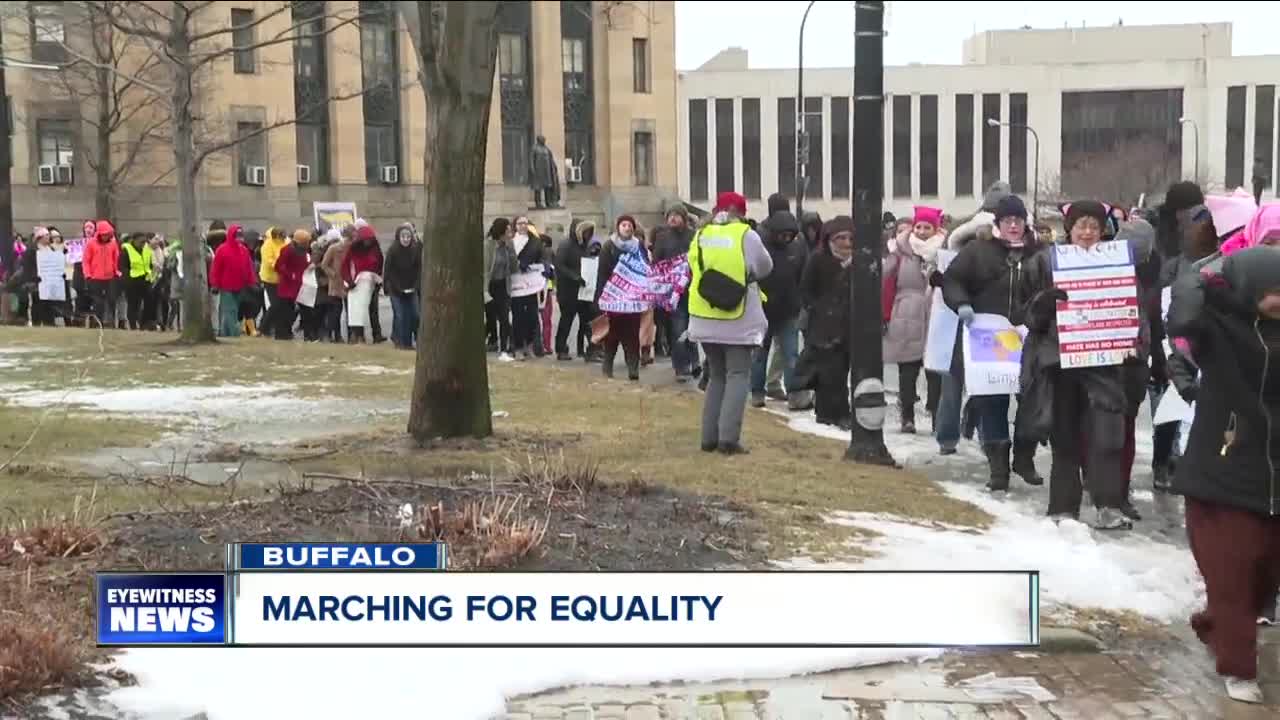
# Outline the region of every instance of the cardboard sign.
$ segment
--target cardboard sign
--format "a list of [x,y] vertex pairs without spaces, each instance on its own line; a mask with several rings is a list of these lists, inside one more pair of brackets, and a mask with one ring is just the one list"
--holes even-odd
[[[943,294],[940,288],[933,288],[931,305],[925,346],[924,369],[935,372],[950,372],[959,322],[958,316],[943,302]],[[944,273],[957,254],[955,250],[939,250],[937,254],[938,271]]]
[[331,228],[336,228],[340,230],[346,226],[353,225],[358,217],[355,204],[350,202],[313,202],[314,223],[320,234],[324,234]]
[[978,314],[963,335],[963,344],[965,375],[965,388],[970,396],[1003,395],[1016,394],[1019,390],[1022,352],[1025,335],[1025,329],[1014,327],[1006,317],[989,314]]
[[1061,367],[1065,369],[1119,365],[1135,353],[1140,329],[1139,304],[1135,271],[1130,245],[1123,241],[1101,242],[1088,250],[1072,245],[1055,246],[1052,260],[1054,286],[1066,292],[1069,299],[1057,303],[1057,321]]
[[50,249],[39,249],[36,256],[37,274],[40,279],[38,287],[39,300],[63,302],[67,299],[65,284],[66,256],[61,252]]

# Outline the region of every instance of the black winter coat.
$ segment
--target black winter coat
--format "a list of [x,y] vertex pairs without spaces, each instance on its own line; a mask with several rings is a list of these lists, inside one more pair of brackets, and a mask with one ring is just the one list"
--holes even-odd
[[407,247],[402,246],[397,238],[387,252],[384,265],[383,281],[385,295],[392,296],[402,294],[407,291],[416,291],[420,289],[422,263],[422,245],[416,241]]
[[1187,445],[1173,484],[1175,493],[1268,516],[1280,515],[1280,479],[1275,472],[1280,458],[1280,322],[1261,319],[1250,302],[1244,302],[1236,288],[1243,286],[1240,263],[1228,263],[1222,273],[1208,278],[1185,274],[1176,284],[1167,323],[1170,336],[1188,338],[1202,375],[1195,415]]
[[807,327],[803,328],[806,346],[847,349],[850,329],[852,266],[842,268],[839,261],[828,251],[819,251],[811,254],[804,268],[801,283],[801,293],[804,306],[808,314]]
[[[594,302],[598,303],[603,290],[612,276],[620,257],[621,252],[610,237],[603,242],[599,258]],[[642,240],[639,247],[649,260],[649,253]],[[640,240],[637,235],[635,239]]]
[[556,281],[556,290],[557,300],[562,308],[575,307],[578,299],[578,292],[584,285],[583,279],[581,275],[581,262],[584,255],[584,248],[572,235],[561,242],[556,250],[554,262]]
[[693,230],[687,227],[680,229],[676,229],[666,225],[662,225],[654,229],[653,234],[654,239],[652,255],[654,261],[666,260],[687,254],[694,234]]
[[[797,316],[803,305],[800,288],[806,263],[809,256],[808,248],[804,241],[798,237],[799,225],[790,211],[780,211],[770,216],[761,226],[764,244],[773,261],[773,270],[769,276],[759,281],[760,288],[764,291],[767,301],[764,305],[764,311],[770,325],[779,325]],[[783,243],[784,232],[796,234],[790,242]]]
[[962,248],[944,273],[943,300],[954,311],[965,305],[971,306],[976,313],[1000,315],[1008,319],[1014,326],[1023,324],[1023,312],[1027,299],[1021,295],[1025,282],[1024,275],[1029,261],[1041,251],[1040,247],[1030,243],[1024,248],[1012,249],[983,230],[977,237]]

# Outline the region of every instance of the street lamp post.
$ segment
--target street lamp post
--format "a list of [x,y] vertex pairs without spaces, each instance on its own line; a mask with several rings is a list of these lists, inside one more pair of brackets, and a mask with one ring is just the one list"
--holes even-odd
[[1034,152],[1033,185],[1033,205],[1031,213],[1031,219],[1033,227],[1037,219],[1038,209],[1039,168],[1040,156],[1040,143],[1037,132],[1030,126],[1025,124],[1003,123],[994,118],[988,118],[987,124],[992,127],[1022,128],[1031,134],[1035,144]]
[[1198,125],[1194,119],[1182,117],[1178,120],[1180,124],[1190,124],[1193,130],[1194,150],[1194,182],[1200,183],[1199,168],[1199,134]]
[[804,36],[808,15],[817,0],[810,0],[803,15],[799,35],[799,55],[797,81],[797,93],[795,119],[796,127],[794,152],[795,158],[795,169],[794,178],[796,199],[795,214],[798,219],[802,216],[804,189],[804,180],[807,171],[808,149],[806,138],[806,118],[804,104]]

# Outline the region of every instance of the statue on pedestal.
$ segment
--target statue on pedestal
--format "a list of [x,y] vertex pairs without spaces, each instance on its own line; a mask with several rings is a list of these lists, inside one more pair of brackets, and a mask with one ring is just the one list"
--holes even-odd
[[531,152],[529,178],[530,186],[534,194],[535,207],[539,209],[560,207],[560,187],[558,166],[551,151],[546,145],[545,136],[538,135],[536,139],[536,143]]

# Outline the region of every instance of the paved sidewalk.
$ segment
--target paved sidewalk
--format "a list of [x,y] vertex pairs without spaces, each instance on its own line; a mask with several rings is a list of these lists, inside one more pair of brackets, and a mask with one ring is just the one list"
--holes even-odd
[[1250,706],[1226,700],[1206,651],[1172,635],[1150,639],[1123,650],[1088,653],[1010,652],[957,653],[923,664],[899,664],[776,680],[625,687],[591,686],[511,699],[504,720],[881,720],[952,718],[1103,720],[1114,718],[1149,718],[1255,720],[1280,717],[1280,630],[1267,630],[1261,651],[1264,688],[1271,706]]

